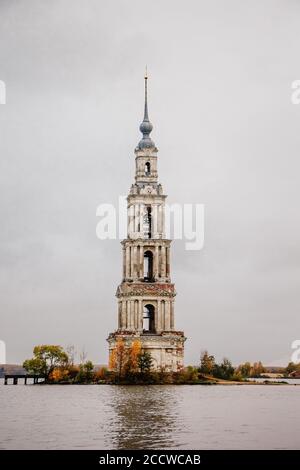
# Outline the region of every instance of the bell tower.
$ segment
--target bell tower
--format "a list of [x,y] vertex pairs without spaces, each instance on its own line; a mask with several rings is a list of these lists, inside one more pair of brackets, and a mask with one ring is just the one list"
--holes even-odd
[[127,238],[121,242],[123,253],[123,270],[122,281],[117,290],[116,296],[118,300],[118,328],[108,336],[109,350],[110,355],[115,346],[118,338],[123,338],[128,348],[137,338],[141,343],[142,349],[151,353],[154,368],[169,371],[177,371],[183,367],[184,347],[184,333],[175,329],[174,299],[176,294],[174,285],[171,281],[170,272],[170,252],[171,240],[165,239],[165,202],[166,198],[161,185],[158,181],[157,164],[157,149],[150,136],[153,127],[148,116],[148,102],[147,91],[148,77],[146,72],[145,79],[145,94],[144,117],[140,127],[142,138],[135,150],[135,182],[131,187],[127,200],[128,228]]

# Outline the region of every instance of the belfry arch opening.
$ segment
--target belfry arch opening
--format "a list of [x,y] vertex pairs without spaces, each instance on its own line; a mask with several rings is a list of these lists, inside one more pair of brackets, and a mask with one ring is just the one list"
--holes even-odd
[[144,221],[144,238],[145,238],[151,239],[152,223],[151,206],[146,206],[145,210]]
[[144,254],[144,281],[149,282],[153,281],[153,254],[150,250],[146,250]]
[[151,167],[150,162],[146,162],[145,165],[145,175],[148,176],[151,174]]
[[155,309],[153,305],[149,304],[148,304],[144,306],[143,315],[143,332],[146,333],[155,333]]

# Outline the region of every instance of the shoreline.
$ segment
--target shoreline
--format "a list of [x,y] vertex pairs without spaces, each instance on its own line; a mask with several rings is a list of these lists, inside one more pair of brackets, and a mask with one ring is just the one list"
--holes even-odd
[[[56,382],[58,383],[52,382],[44,383],[28,384],[25,386],[58,386],[72,386],[76,385],[83,386],[89,385],[98,386],[157,386],[184,386],[188,385],[193,386],[248,386],[246,385],[255,386],[300,386],[300,383],[276,382],[266,381],[268,382],[242,381],[229,381],[221,380],[216,382],[186,383],[95,383],[84,383]],[[11,386],[14,384],[7,384],[7,386]],[[18,385],[24,385],[23,383]],[[0,386],[3,385],[5,384],[0,384]]]

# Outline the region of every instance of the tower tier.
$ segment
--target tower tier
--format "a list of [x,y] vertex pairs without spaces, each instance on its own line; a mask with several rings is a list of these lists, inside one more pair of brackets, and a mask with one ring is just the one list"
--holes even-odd
[[174,331],[174,298],[176,294],[173,284],[169,283],[165,284],[161,283],[132,283],[124,282],[117,288],[118,308],[118,330],[127,331],[136,331],[142,334],[161,334],[162,331]]
[[123,250],[123,281],[154,282],[170,282],[170,250],[171,240],[136,239],[136,240],[127,239],[122,242]]

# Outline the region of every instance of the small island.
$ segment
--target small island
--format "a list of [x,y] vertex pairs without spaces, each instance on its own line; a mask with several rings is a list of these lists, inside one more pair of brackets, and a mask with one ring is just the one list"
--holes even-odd
[[[36,377],[35,384],[51,384],[70,385],[74,384],[145,385],[268,385],[289,385],[284,379],[300,378],[300,364],[289,363],[287,367],[265,368],[260,361],[254,363],[246,362],[235,367],[228,358],[224,358],[221,363],[217,363],[214,356],[205,351],[201,353],[200,361],[198,366],[189,365],[176,372],[165,371],[162,367],[159,371],[153,367],[151,354],[147,351],[143,350],[140,342],[135,340],[129,348],[124,344],[124,340],[119,339],[114,352],[111,356],[108,366],[96,366],[82,354],[78,365],[74,362],[74,347],[69,347],[66,351],[62,346],[54,345],[40,345],[35,347],[33,351],[33,357],[24,361],[23,368],[18,367],[18,373],[13,376],[22,378],[29,377]],[[2,368],[2,373],[4,377],[4,368]]]

